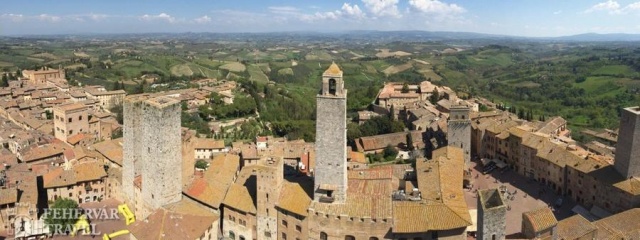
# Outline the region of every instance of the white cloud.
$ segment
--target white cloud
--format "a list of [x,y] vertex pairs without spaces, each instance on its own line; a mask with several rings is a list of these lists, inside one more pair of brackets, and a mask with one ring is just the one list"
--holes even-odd
[[0,17],[2,19],[7,19],[14,22],[20,22],[24,20],[25,16],[21,14],[2,14]]
[[352,7],[350,4],[346,3],[344,3],[341,9],[341,13],[346,16],[357,19],[361,19],[366,18],[366,14],[361,10],[357,4],[354,4]]
[[337,20],[341,14],[338,10],[333,12],[317,12],[314,14],[310,14],[312,15],[305,14],[300,16],[300,20],[308,22],[311,22],[319,20]]
[[270,6],[272,7],[268,7],[268,8],[271,12],[278,13],[298,13],[299,11],[299,9],[291,6]]
[[557,15],[562,13],[562,10],[557,11],[553,12],[554,15]]
[[205,23],[211,22],[211,18],[209,16],[205,15],[204,16],[194,19],[194,22],[202,24]]
[[399,0],[362,0],[366,9],[372,13],[373,15],[381,17],[386,16],[394,17],[398,18],[402,16],[398,10],[397,4]]
[[452,14],[463,13],[467,11],[456,4],[449,4],[442,2],[438,0],[410,0],[409,3],[411,6],[419,11],[426,13],[445,14]]
[[609,1],[599,3],[595,5],[584,11],[584,13],[590,13],[594,12],[603,11],[607,12],[610,14],[625,14],[633,12],[637,12],[640,8],[640,1],[638,2],[631,3],[623,7],[617,1],[613,0],[607,0]]
[[610,11],[617,11],[620,9],[620,5],[617,1],[609,0],[608,1],[599,3],[591,7],[584,12],[586,13],[590,13],[590,12],[607,10]]
[[172,23],[176,21],[176,19],[168,14],[164,13],[161,13],[157,15],[150,15],[146,14],[140,17],[141,20],[148,21],[161,20],[166,21],[170,23]]
[[[616,1],[612,0],[607,0],[606,2],[602,2],[594,5],[588,9],[583,12],[588,13],[590,13],[600,11],[606,11],[610,13],[611,14],[620,14],[624,13],[625,8],[622,8],[620,4]],[[637,4],[635,3],[628,5],[631,6]]]
[[100,21],[105,19],[110,16],[103,14],[96,14],[90,13],[92,14],[88,14],[87,17],[94,21]]
[[52,15],[45,14],[41,14],[37,16],[35,16],[35,19],[42,21],[57,22],[61,20],[61,17]]
[[348,3],[344,3],[341,8],[341,9],[333,11],[321,12],[317,12],[314,14],[302,14],[298,13],[298,19],[307,22],[312,22],[320,20],[329,20],[348,19],[352,19],[359,20],[363,19],[367,17],[366,15],[360,8],[356,3],[352,5]]

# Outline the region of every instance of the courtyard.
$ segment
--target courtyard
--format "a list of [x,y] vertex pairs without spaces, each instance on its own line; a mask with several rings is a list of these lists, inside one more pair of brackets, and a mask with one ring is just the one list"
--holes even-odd
[[570,199],[563,197],[562,206],[558,208],[554,206],[557,200],[561,197],[553,192],[550,188],[524,176],[519,175],[508,168],[504,171],[497,169],[486,175],[482,173],[482,164],[478,161],[472,161],[470,166],[471,170],[471,179],[472,187],[469,189],[465,189],[465,198],[470,209],[477,209],[477,190],[481,189],[496,188],[504,190],[503,198],[507,206],[506,229],[507,239],[523,239],[520,235],[522,219],[522,213],[545,207],[551,208],[558,220],[560,220],[574,215],[571,210],[575,205]]

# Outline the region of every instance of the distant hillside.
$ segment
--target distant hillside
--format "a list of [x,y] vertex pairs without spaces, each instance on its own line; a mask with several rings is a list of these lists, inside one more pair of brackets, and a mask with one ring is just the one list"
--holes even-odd
[[635,34],[613,33],[609,34],[587,33],[575,35],[556,37],[528,37],[490,34],[469,32],[427,31],[407,30],[409,31],[371,31],[360,30],[356,31],[332,32],[318,32],[304,31],[282,32],[248,33],[222,33],[204,32],[196,33],[192,32],[180,33],[151,33],[129,34],[90,34],[92,33],[78,34],[38,35],[32,35],[5,37],[0,36],[0,39],[5,38],[30,38],[55,39],[59,38],[76,40],[97,38],[108,39],[137,39],[144,38],[160,40],[177,39],[207,41],[213,40],[234,41],[250,39],[271,40],[288,40],[293,39],[311,41],[332,41],[336,40],[345,41],[359,41],[376,42],[380,43],[397,41],[404,42],[427,41],[486,40],[535,41],[560,41],[583,42],[594,42],[617,41],[625,42],[632,41],[640,41],[640,34]]
[[590,33],[582,34],[553,38],[557,40],[572,41],[625,41],[640,41],[640,34],[630,34],[618,33],[606,34]]

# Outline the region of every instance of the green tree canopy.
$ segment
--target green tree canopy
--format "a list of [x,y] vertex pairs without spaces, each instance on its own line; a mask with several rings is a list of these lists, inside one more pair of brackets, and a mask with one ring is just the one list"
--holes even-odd
[[50,206],[44,216],[45,223],[49,228],[50,233],[56,233],[56,230],[60,231],[61,230],[71,229],[70,225],[71,226],[75,224],[78,219],[78,213],[80,209],[77,203],[73,200],[66,198],[57,198]]

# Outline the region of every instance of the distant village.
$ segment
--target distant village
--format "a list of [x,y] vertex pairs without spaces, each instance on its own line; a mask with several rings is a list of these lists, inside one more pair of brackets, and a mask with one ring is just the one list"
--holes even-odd
[[[181,126],[181,113],[209,103],[211,93],[216,92],[227,105],[233,103],[237,82],[213,79],[193,80],[195,88],[129,95],[123,90],[108,91],[102,86],[69,86],[61,69],[23,70],[21,78],[0,89],[0,237],[12,239],[71,238],[52,234],[44,222],[41,210],[61,198],[71,199],[86,208],[114,208],[126,204],[135,216],[134,222],[93,220],[104,239],[370,239],[636,239],[640,230],[640,106],[622,110],[620,129],[601,132],[585,131],[599,140],[586,143],[575,142],[564,118],[553,117],[540,121],[522,119],[489,100],[477,97],[462,99],[450,88],[425,81],[415,85],[393,82],[385,83],[370,110],[358,112],[358,123],[362,124],[377,116],[387,116],[405,123],[406,131],[356,138],[354,148],[347,145],[346,91],[341,67],[334,63],[317,80],[322,83],[317,96],[316,141],[292,140],[275,136],[257,136],[251,141],[226,143],[221,139],[207,138]],[[384,152],[389,146],[399,152],[397,158],[411,160],[401,163],[371,163],[366,155]],[[123,105],[123,122],[118,122],[117,114],[110,110]],[[210,130],[214,134],[221,130],[221,123],[211,123]]]

